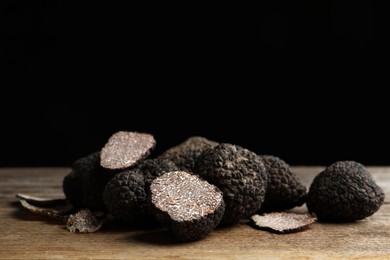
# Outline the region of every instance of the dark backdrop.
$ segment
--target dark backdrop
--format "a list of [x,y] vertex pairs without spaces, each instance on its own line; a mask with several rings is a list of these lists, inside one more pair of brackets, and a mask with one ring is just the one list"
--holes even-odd
[[356,160],[366,164],[390,164],[385,151],[389,144],[387,118],[387,96],[379,89],[388,83],[383,63],[388,60],[385,20],[381,7],[365,1],[355,1],[353,5],[324,2],[249,7],[227,6],[156,6],[138,7],[104,5],[94,2],[94,7],[62,1],[2,1],[1,31],[2,57],[1,131],[0,166],[66,166],[76,159],[101,148],[112,133],[121,129],[153,133],[157,141],[155,155],[193,135],[201,135],[213,140],[238,144],[261,154],[273,154],[281,157],[291,164],[329,164],[337,160]]

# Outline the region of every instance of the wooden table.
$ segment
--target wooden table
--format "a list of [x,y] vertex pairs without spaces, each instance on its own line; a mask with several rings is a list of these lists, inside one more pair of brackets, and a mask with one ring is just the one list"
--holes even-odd
[[[301,232],[282,235],[256,230],[244,223],[240,223],[232,227],[226,228],[218,228],[203,240],[190,243],[177,243],[165,229],[157,229],[141,230],[129,227],[115,226],[107,226],[96,233],[82,234],[68,232],[63,223],[35,215],[20,207],[15,197],[15,193],[24,193],[36,196],[57,197],[63,197],[61,185],[63,176],[70,170],[66,168],[6,168],[0,169],[0,259],[138,259],[142,258],[155,259],[177,258],[182,259],[248,259],[271,258],[296,258],[300,259],[349,258],[390,259],[390,167],[368,167],[377,183],[386,191],[385,203],[377,213],[365,220],[346,224],[335,224],[315,223],[308,229]],[[309,186],[314,176],[321,171],[322,167],[294,167],[295,172],[299,174],[305,184]]]

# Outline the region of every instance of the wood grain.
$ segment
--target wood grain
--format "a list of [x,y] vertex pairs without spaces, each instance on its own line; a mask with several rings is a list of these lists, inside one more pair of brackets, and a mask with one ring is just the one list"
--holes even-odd
[[[370,167],[369,169],[377,182],[386,191],[386,202],[376,214],[362,221],[345,224],[336,224],[316,223],[306,230],[301,232],[282,235],[256,230],[244,223],[240,223],[232,227],[226,228],[218,228],[203,240],[190,243],[177,243],[165,229],[138,229],[110,224],[97,233],[85,234],[77,234],[68,232],[64,227],[63,223],[34,215],[21,208],[15,197],[15,193],[24,193],[36,196],[57,197],[63,197],[61,186],[63,177],[69,170],[65,168],[6,168],[0,169],[0,259],[7,259],[158,259],[176,258],[181,259],[253,259],[265,258],[314,259],[340,258],[373,259],[390,259],[390,172],[390,167]],[[308,187],[315,175],[321,171],[322,167],[294,167],[296,171]],[[296,210],[306,210],[302,207]]]

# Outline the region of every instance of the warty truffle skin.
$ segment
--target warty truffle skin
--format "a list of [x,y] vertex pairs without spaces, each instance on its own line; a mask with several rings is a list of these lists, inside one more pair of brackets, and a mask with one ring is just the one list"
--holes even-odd
[[151,223],[154,219],[150,212],[150,185],[153,180],[167,172],[179,170],[174,163],[166,159],[147,159],[140,161],[132,170],[125,170],[115,176],[107,185],[103,194],[104,202],[111,213],[115,218],[127,223],[138,224],[142,224]]
[[195,171],[195,164],[199,157],[205,149],[216,146],[218,143],[199,136],[194,136],[189,138],[182,143],[167,150],[159,156],[159,158],[168,159],[174,162],[178,167],[181,170],[192,173]]
[[103,201],[102,195],[104,188],[107,183],[113,176],[100,166],[100,152],[96,152],[79,159],[72,164],[72,172],[65,176],[63,180],[63,190],[66,197],[75,208],[87,208],[92,210],[107,211],[106,207]]
[[380,207],[384,201],[384,192],[375,182],[370,174],[362,164],[352,161],[340,161],[329,166],[315,177],[310,187],[307,198],[307,205],[309,212],[314,212],[317,216],[319,221],[336,222],[348,222],[363,219],[375,213]]
[[222,143],[214,147],[208,149],[203,152],[196,164],[196,172],[204,179],[218,187],[223,193],[226,208],[221,224],[226,225],[234,224],[243,218],[247,218],[260,209],[264,201],[265,193],[267,188],[268,174],[264,165],[260,157],[256,154],[246,149],[236,145]]
[[296,174],[291,171],[290,166],[286,162],[279,158],[275,156],[266,155],[262,155],[261,158],[266,168],[269,175],[267,189],[264,202],[260,210],[262,212],[266,212],[281,211],[293,208],[293,207],[300,206],[305,202],[306,198],[306,187],[301,182]]
[[145,184],[147,189],[148,189],[152,181],[163,174],[168,172],[175,171],[179,170],[175,163],[174,164],[171,160],[158,158],[153,158],[155,159],[148,159],[142,160],[138,163],[136,164],[135,169],[138,169],[140,172],[144,177]]
[[131,170],[125,170],[115,175],[107,184],[103,193],[103,200],[108,209],[115,218],[127,223],[136,225],[145,222],[150,218],[145,216],[148,214],[147,203],[148,196],[145,190],[144,176],[136,169]]

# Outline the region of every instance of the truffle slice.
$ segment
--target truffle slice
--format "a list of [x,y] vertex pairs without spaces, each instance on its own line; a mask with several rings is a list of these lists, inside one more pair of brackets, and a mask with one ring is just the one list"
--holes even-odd
[[34,213],[56,219],[63,220],[67,219],[69,215],[73,210],[73,206],[65,199],[48,199],[36,197],[24,194],[16,194],[17,198],[19,198],[21,205],[25,208]]
[[105,215],[101,212],[91,212],[90,210],[86,209],[81,209],[81,210],[69,216],[66,226],[69,231],[72,232],[88,233],[95,232],[99,230],[103,224],[105,220]]
[[207,148],[216,146],[218,143],[199,136],[192,136],[182,143],[176,146],[169,149],[159,156],[159,158],[168,159],[174,162],[181,170],[189,172],[194,172],[195,168],[195,164],[199,157],[202,152]]
[[320,221],[341,222],[345,222],[359,220],[363,219],[375,213],[380,207],[384,201],[384,192],[375,182],[367,170],[362,164],[352,161],[340,161],[329,166],[315,177],[310,187],[307,198],[307,205],[309,212],[314,212]]
[[94,210],[106,211],[106,207],[103,202],[102,193],[107,183],[114,175],[109,173],[100,166],[100,153],[93,153],[76,161],[72,165],[72,172],[65,176],[63,180],[63,190],[66,197],[76,208],[88,208]]
[[303,214],[283,212],[273,212],[271,213],[266,213],[262,215],[253,215],[251,218],[251,223],[255,228],[259,229],[266,230],[276,233],[290,233],[300,231],[306,228],[317,220],[314,214]]
[[148,197],[145,191],[144,177],[137,168],[132,170],[126,170],[115,175],[107,184],[103,193],[103,200],[108,209],[115,218],[124,222],[137,225],[147,221],[144,216],[147,214],[147,199]]
[[210,233],[219,223],[224,213],[224,204],[222,192],[218,188],[195,175],[181,171],[177,171],[167,173],[155,179],[151,184],[152,204],[154,207],[156,217],[159,221],[167,226],[176,238],[182,241],[191,241],[201,239]]
[[155,146],[156,142],[153,136],[149,134],[144,133],[132,132],[121,131],[112,135],[101,151],[101,166],[105,168],[114,170],[127,168],[135,164],[139,160],[147,157]]
[[305,202],[306,198],[306,188],[300,181],[298,177],[295,173],[291,172],[290,167],[286,162],[279,158],[274,156],[264,155],[260,156],[269,174],[268,184],[265,196],[264,202],[260,210],[262,212],[283,211],[297,206],[301,206]]
[[236,223],[242,218],[249,217],[260,209],[264,201],[268,178],[268,174],[264,165],[260,157],[256,154],[239,146],[230,144],[220,144],[212,148],[205,150],[198,160],[196,172],[203,178],[215,185],[223,192],[224,199],[226,206],[225,213],[221,223],[226,225]]

